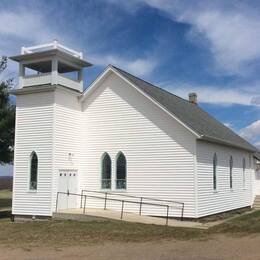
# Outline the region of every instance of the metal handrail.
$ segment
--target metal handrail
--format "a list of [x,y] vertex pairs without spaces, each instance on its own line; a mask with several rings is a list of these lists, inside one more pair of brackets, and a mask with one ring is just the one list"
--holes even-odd
[[[124,197],[135,198],[140,199],[140,206],[139,215],[141,215],[141,210],[143,202],[143,200],[149,200],[163,202],[167,202],[175,204],[180,205],[181,209],[181,220],[183,220],[184,212],[184,204],[185,203],[176,201],[168,200],[164,200],[155,198],[147,197],[143,197],[125,194],[118,193],[114,193],[105,191],[96,191],[84,189],[81,192],[82,196],[84,192],[89,192],[103,194],[105,195],[105,199],[107,199],[107,195],[118,196]],[[170,207],[175,208],[178,206],[172,206],[168,205]],[[81,204],[82,206],[82,202],[81,200]]]
[[[56,212],[58,212],[58,206],[59,198],[59,194],[64,194],[68,196],[72,195],[73,196],[81,196],[81,202],[83,197],[84,199],[84,203],[83,212],[85,215],[86,211],[86,201],[87,197],[99,199],[105,200],[105,205],[107,200],[114,201],[118,201],[122,203],[121,206],[121,214],[120,219],[123,219],[124,205],[126,203],[130,203],[137,204],[141,203],[139,202],[127,200],[123,200],[111,198],[106,198],[98,196],[88,195],[79,194],[75,193],[70,193],[69,191],[67,192],[57,192],[56,203]],[[166,207],[167,208],[166,217],[166,226],[168,225],[169,213],[169,205],[158,204],[145,202],[142,202],[142,204],[154,206]],[[105,208],[107,206],[104,206],[104,210]]]

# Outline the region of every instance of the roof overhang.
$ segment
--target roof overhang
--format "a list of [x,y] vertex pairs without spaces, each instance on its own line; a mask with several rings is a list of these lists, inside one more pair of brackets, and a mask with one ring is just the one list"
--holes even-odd
[[[84,60],[67,53],[58,49],[52,49],[50,50],[32,53],[23,54],[9,57],[9,59],[10,59],[17,62],[21,62],[25,64],[28,63],[28,64],[35,60],[35,61],[48,58],[56,57],[66,61],[68,61],[80,67],[85,67],[92,66],[92,64]],[[31,68],[34,69],[33,66],[35,65],[31,65]]]
[[45,92],[50,92],[60,89],[67,91],[77,96],[80,96],[81,94],[79,91],[68,88],[64,86],[58,85],[36,85],[38,86],[22,87],[24,88],[10,90],[9,93],[12,95],[19,96],[27,94],[31,94]]
[[223,140],[212,137],[207,136],[203,135],[202,135],[200,139],[200,140],[209,142],[214,143],[215,143],[231,147],[238,148],[242,150],[248,151],[252,153],[254,153],[258,150],[255,148],[250,144],[252,147],[252,149],[248,148],[247,150],[246,148],[239,145],[236,145],[232,143],[224,141]]

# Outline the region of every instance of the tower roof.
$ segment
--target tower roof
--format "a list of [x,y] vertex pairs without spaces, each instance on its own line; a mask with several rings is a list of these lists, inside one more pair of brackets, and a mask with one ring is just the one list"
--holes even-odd
[[[44,72],[50,71],[51,66],[50,62],[45,59],[50,58],[55,56],[59,59],[63,60],[67,63],[61,64],[59,69],[61,73],[64,73],[74,71],[76,66],[80,68],[91,66],[92,64],[83,59],[83,55],[81,52],[77,52],[67,47],[60,44],[56,41],[48,44],[38,45],[30,47],[21,47],[21,54],[19,55],[9,57],[10,59],[19,62],[24,62],[26,67],[37,71]],[[32,62],[37,61],[38,62]]]

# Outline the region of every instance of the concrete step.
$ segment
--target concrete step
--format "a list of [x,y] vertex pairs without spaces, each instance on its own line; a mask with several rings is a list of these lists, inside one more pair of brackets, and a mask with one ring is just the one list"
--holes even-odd
[[260,196],[258,195],[257,195],[254,200],[253,207],[253,208],[258,209],[260,209]]

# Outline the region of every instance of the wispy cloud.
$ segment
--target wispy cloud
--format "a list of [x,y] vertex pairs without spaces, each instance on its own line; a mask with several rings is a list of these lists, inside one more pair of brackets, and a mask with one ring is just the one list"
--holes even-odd
[[[72,48],[82,47],[84,52],[87,52],[89,60],[97,66],[105,67],[110,63],[123,68],[139,76],[147,76],[156,68],[157,64],[156,60],[152,57],[153,53],[146,52],[143,57],[134,53],[134,55],[128,50],[127,55],[121,55],[110,50],[106,50],[106,46],[104,46],[104,41],[99,39],[100,35],[97,34],[106,26],[107,32],[111,29],[107,24],[111,20],[113,15],[104,9],[103,11],[106,15],[100,21],[92,14],[88,15],[86,18],[82,17],[81,23],[76,22],[76,26],[78,26],[78,35],[75,35],[75,32],[63,25],[68,23],[64,20],[64,24],[57,22],[55,25],[49,18],[51,11],[47,8],[42,11],[39,10],[39,6],[35,7],[33,4],[31,7],[27,6],[26,9],[19,5],[11,11],[4,10],[0,11],[0,36],[1,40],[0,45],[0,55],[12,55],[18,52],[21,46],[26,46],[36,44],[49,42],[56,38],[63,44],[68,45],[72,44]],[[8,68],[8,74],[11,71],[17,71],[17,67],[11,61]],[[60,19],[66,19],[66,13],[60,10],[57,15]],[[113,19],[114,24],[117,19]],[[98,39],[95,41],[95,37]]]
[[[260,42],[260,18],[254,9],[254,4],[250,2],[247,6],[236,0],[232,0],[227,3],[225,0],[213,1],[198,0],[194,2],[186,0],[134,0],[131,6],[127,3],[128,10],[135,10],[138,3],[142,6],[145,4],[161,11],[173,20],[184,23],[189,24],[190,26],[189,36],[196,35],[196,37],[190,37],[191,40],[199,41],[199,45],[207,46],[215,59],[217,67],[222,73],[243,75],[247,73],[252,64],[260,59],[260,45],[256,43]],[[121,1],[115,0],[110,0],[114,3],[117,2],[122,5]]]
[[113,55],[100,56],[90,55],[90,58],[92,62],[96,65],[100,65],[105,66],[109,64],[111,64],[117,66],[126,70],[136,75],[141,76],[147,75],[151,73],[155,68],[157,66],[157,62],[155,60],[147,58],[139,58],[131,60],[131,59],[124,58]]
[[36,42],[40,42],[49,38],[52,34],[44,25],[45,23],[42,16],[38,13],[18,12],[6,12],[2,11],[0,14],[0,35],[19,38],[28,41]]
[[239,134],[246,139],[254,143],[255,143],[256,146],[260,146],[260,120],[257,120],[244,128],[240,130]]
[[188,98],[188,93],[192,92],[196,92],[198,95],[198,101],[200,102],[219,105],[229,105],[236,104],[250,106],[258,106],[260,105],[257,101],[258,95],[257,88],[254,92],[250,91],[246,91],[246,87],[237,88],[232,87],[222,88],[218,86],[204,85],[206,86],[200,86],[193,83],[182,83],[174,82],[172,83],[163,83],[159,84],[170,91],[184,98]]
[[256,142],[255,145],[260,151],[260,141],[258,142]]

